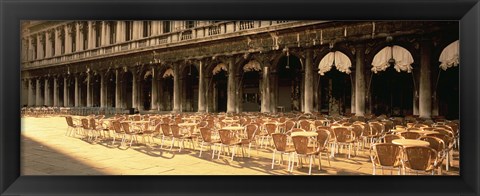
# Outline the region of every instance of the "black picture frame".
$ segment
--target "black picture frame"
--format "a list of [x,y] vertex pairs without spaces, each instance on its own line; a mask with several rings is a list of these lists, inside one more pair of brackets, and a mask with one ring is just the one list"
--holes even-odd
[[[449,1],[445,0],[396,0],[392,1],[370,0],[328,0],[324,1],[302,0],[246,0],[242,1],[234,0],[223,1],[219,0],[140,1],[126,0],[109,1],[105,0],[92,1],[69,0],[8,1],[0,0],[0,45],[0,96],[0,195],[7,195],[174,195],[211,195],[216,194],[245,195],[249,194],[264,195],[443,195],[476,195],[480,194],[479,181],[479,117],[479,87],[480,5],[478,0]],[[398,176],[228,176],[20,176],[20,26],[20,20],[87,20],[176,19],[213,20],[271,20],[275,19],[292,20],[460,20],[461,59],[460,76],[461,151],[460,176],[420,176],[416,177]]]

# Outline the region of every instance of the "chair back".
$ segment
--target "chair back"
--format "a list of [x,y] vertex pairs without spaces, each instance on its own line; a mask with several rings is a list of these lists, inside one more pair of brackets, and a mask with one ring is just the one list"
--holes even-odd
[[395,166],[399,164],[401,160],[402,150],[402,146],[396,144],[386,143],[377,143],[379,144],[375,144],[371,147],[373,148],[373,153],[371,153],[371,158],[374,163],[378,165],[385,166]]
[[298,123],[298,128],[304,129],[306,131],[310,131],[311,129],[311,123],[309,121],[305,120],[300,120]]
[[247,139],[249,140],[253,140],[258,129],[258,126],[254,124],[248,124],[245,126],[245,130],[247,134]]
[[170,126],[170,125],[166,123],[164,123],[160,124],[160,125],[163,135],[168,136],[166,135],[171,135]]
[[352,131],[355,132],[355,136],[358,138],[360,138],[362,136],[363,132],[364,126],[359,124],[353,124],[352,127],[353,127]]
[[236,134],[232,131],[223,129],[219,129],[221,130],[218,130],[220,138],[222,144],[230,144],[234,141],[235,135]]
[[171,125],[170,126],[170,130],[174,138],[175,137],[180,137],[184,136],[180,133],[180,129],[178,125],[174,124],[173,124]]
[[133,133],[130,128],[130,124],[127,122],[122,122],[121,125],[122,123],[122,127],[124,131],[126,134],[130,134]]
[[84,129],[89,129],[90,127],[89,128],[89,123],[87,118],[82,118],[81,121],[83,130]]
[[384,139],[385,141],[385,143],[392,143],[392,140],[399,139],[406,139],[402,136],[396,135],[391,134],[389,135],[385,135]]
[[406,139],[417,139],[421,137],[421,134],[417,132],[403,132],[399,134]]
[[308,153],[308,144],[309,140],[308,137],[304,136],[293,136],[292,139],[296,153],[304,155]]
[[134,115],[133,117],[133,121],[140,121],[141,120],[141,116],[139,115]]
[[123,133],[122,129],[122,125],[121,125],[120,121],[112,121],[114,130],[116,133]]
[[449,136],[444,134],[438,133],[435,133],[431,134],[427,134],[427,136],[430,136],[435,137],[440,139],[444,142],[445,148],[449,147],[451,143],[452,138]]
[[66,116],[65,118],[68,126],[73,127],[74,126],[72,117],[70,116]]
[[413,146],[409,147],[405,147],[404,150],[405,154],[405,158],[407,162],[406,167],[415,170],[422,170],[424,171],[430,168],[436,161],[437,156],[437,152],[433,148],[421,146]]
[[204,142],[211,143],[212,141],[212,129],[204,127],[203,127],[201,128],[200,129],[200,133],[202,138]]
[[90,125],[91,130],[92,129],[96,129],[96,122],[95,118],[91,118],[89,119],[90,123],[89,121]]
[[347,128],[345,127],[335,127],[333,129],[335,136],[337,142],[342,142],[340,143],[347,142],[351,142],[355,140],[355,133]]
[[371,122],[368,124],[370,124],[372,135],[379,135],[383,133],[385,129],[384,128],[383,124],[379,122]]
[[291,120],[287,120],[285,123],[285,132],[287,132],[291,130],[291,129],[295,127],[295,122]]
[[435,131],[441,134],[448,135],[450,137],[454,137],[454,133],[451,131],[447,129],[443,128],[436,128],[432,131]]
[[287,140],[288,136],[286,134],[280,133],[275,133],[271,135],[273,136],[272,137],[274,142],[275,149],[278,151],[284,151],[286,150]]
[[424,136],[419,138],[420,140],[429,142],[429,147],[430,147],[434,149],[438,152],[442,151],[445,147],[445,145],[442,139],[436,137],[430,136]]
[[329,131],[324,129],[321,129],[316,131],[317,135],[317,139],[318,147],[321,149],[325,149],[329,141],[330,137],[330,133]]
[[268,135],[271,135],[276,132],[277,129],[277,125],[272,123],[265,123],[264,125],[266,132],[267,130]]

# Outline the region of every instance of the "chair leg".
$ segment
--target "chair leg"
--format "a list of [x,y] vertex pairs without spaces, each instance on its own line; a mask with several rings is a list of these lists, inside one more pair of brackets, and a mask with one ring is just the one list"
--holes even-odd
[[236,152],[236,146],[233,146],[232,154],[231,161],[233,161],[234,156]]
[[319,171],[321,171],[321,154],[320,152],[318,156],[319,166]]
[[204,142],[202,141],[200,148],[200,152],[199,156],[200,158],[203,150],[203,148]]
[[314,156],[310,155],[309,166],[309,175],[311,175],[312,159],[312,157]]
[[272,154],[272,164],[271,169],[274,169],[275,153],[276,151],[275,149]]

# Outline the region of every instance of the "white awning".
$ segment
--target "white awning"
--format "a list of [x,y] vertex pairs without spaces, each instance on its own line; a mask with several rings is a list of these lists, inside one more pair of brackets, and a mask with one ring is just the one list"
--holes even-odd
[[445,71],[447,69],[451,67],[458,66],[459,64],[459,40],[456,40],[456,41],[450,44],[446,47],[443,50],[439,58],[439,62],[441,62],[440,66],[439,67]]
[[390,66],[389,61],[392,57],[395,61],[395,63],[394,67],[397,72],[405,71],[409,73],[411,73],[412,69],[411,65],[414,61],[412,56],[410,52],[406,49],[400,46],[394,45],[393,48],[389,46],[386,47],[379,51],[374,57],[372,62],[372,66],[373,66],[371,70],[375,73],[379,72],[380,71],[384,71]]
[[249,61],[247,64],[244,65],[243,70],[244,72],[255,71],[261,71],[261,68],[260,63],[254,60]]
[[332,65],[336,65],[334,66],[341,72],[343,72],[349,74],[351,73],[350,68],[352,64],[348,56],[341,52],[337,51],[333,52],[331,52],[326,55],[325,56],[320,62],[318,67],[319,71],[317,72],[321,75],[323,75],[327,72],[331,70]]
[[213,70],[212,72],[214,76],[215,75],[221,71],[222,70],[227,71],[227,68],[225,64],[223,63],[221,63],[217,65]]
[[168,69],[167,69],[163,75],[163,78],[172,77],[174,77],[174,73],[172,69],[170,68]]

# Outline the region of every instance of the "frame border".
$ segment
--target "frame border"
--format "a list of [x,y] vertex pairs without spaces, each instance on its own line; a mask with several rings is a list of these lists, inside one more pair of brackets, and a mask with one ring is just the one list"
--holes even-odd
[[[86,1],[74,0],[34,0],[0,0],[0,116],[0,195],[65,194],[88,195],[86,194],[118,195],[175,194],[180,195],[245,194],[279,195],[295,194],[306,195],[320,194],[339,195],[480,195],[479,183],[479,121],[479,88],[480,5],[477,0],[461,0],[457,1],[441,0],[397,0],[391,1],[369,0],[356,1],[350,0],[327,0],[323,1],[305,0],[294,1],[286,0],[240,0],[198,0],[163,1],[143,0],[139,1],[127,0],[90,0]],[[164,20],[169,19],[181,20],[186,19],[203,20],[208,19],[231,20],[270,20],[274,19],[291,20],[426,20],[460,20],[461,56],[462,65],[460,71],[460,109],[462,133],[461,138],[461,147],[462,151],[460,176],[455,177],[421,176],[416,177],[398,176],[319,176],[315,178],[304,176],[121,176],[20,176],[20,57],[20,20],[91,20],[93,19],[103,20],[154,19]]]

